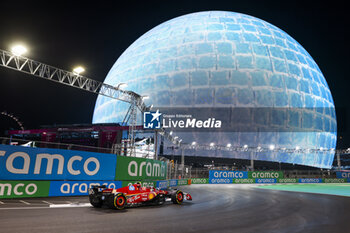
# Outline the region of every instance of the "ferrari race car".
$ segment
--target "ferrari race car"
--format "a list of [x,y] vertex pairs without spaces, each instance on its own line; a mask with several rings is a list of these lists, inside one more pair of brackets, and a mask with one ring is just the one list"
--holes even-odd
[[92,206],[97,207],[102,207],[104,204],[110,207],[120,210],[126,207],[138,206],[145,205],[160,205],[164,204],[167,200],[171,200],[175,204],[181,204],[185,200],[192,200],[190,193],[185,193],[180,190],[175,189],[161,190],[157,188],[149,187],[141,187],[140,182],[135,184],[131,185],[117,189],[108,188],[104,185],[100,186],[94,186],[89,189],[89,199]]

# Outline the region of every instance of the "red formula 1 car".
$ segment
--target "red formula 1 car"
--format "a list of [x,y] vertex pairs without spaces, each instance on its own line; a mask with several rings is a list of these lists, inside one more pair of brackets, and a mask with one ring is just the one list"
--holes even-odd
[[124,187],[117,189],[111,189],[104,186],[94,186],[91,188],[89,188],[89,199],[91,204],[95,207],[100,207],[104,204],[110,207],[120,210],[126,207],[138,206],[143,205],[161,205],[165,203],[167,199],[172,201],[175,204],[181,204],[185,200],[192,200],[190,193],[185,193],[180,190],[175,189],[163,190],[151,187],[141,187],[140,183],[135,184]]

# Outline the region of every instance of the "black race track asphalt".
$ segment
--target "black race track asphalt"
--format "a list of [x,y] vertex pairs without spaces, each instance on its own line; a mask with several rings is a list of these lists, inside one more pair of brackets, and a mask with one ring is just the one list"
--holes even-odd
[[162,206],[129,208],[121,211],[105,208],[94,208],[88,205],[88,197],[45,198],[6,200],[0,199],[0,233],[12,233],[41,232],[45,233],[82,232],[91,232],[96,233],[105,232],[132,233],[140,232],[144,233],[151,232],[163,233],[204,232],[235,232],[239,233],[252,232],[260,233],[269,232],[281,233],[286,232],[312,232],[323,233],[350,232],[350,197],[333,196],[329,195],[278,191],[257,188],[253,185],[234,185],[193,185],[180,188],[191,193],[194,200],[178,205],[167,203]]

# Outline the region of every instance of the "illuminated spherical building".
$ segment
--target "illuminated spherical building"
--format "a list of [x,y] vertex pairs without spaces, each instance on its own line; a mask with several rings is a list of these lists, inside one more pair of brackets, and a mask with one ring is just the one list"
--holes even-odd
[[[294,127],[302,130],[286,132],[231,132],[205,134],[195,133],[183,135],[184,141],[202,144],[212,142],[223,145],[230,143],[232,147],[246,145],[250,147],[267,147],[272,144],[280,148],[328,148],[326,153],[292,153],[272,152],[266,153],[214,151],[204,152],[186,151],[195,155],[202,155],[265,160],[301,164],[326,168],[331,166],[335,153],[328,150],[336,147],[336,120],[333,99],[326,81],[316,63],[301,45],[280,29],[260,19],[239,13],[218,11],[209,11],[190,14],[175,18],[159,25],[143,35],[130,46],[118,59],[105,79],[105,83],[116,86],[120,83],[128,83],[127,89],[151,97],[147,101],[158,107],[218,107],[223,108],[242,107],[259,108],[264,107],[297,108],[301,111],[289,115],[278,124],[284,127]],[[97,100],[93,117],[93,123],[114,122],[122,121],[129,105],[99,95]]]

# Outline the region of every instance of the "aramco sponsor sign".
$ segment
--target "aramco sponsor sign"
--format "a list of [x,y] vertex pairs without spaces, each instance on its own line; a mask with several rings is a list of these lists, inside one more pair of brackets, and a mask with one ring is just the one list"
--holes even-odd
[[162,180],[166,179],[167,169],[166,163],[161,161],[154,160],[141,158],[129,157],[118,156],[117,159],[116,173],[115,180],[121,180],[121,181],[125,180],[129,181],[138,180]]
[[0,181],[0,199],[3,198],[13,198],[34,197],[47,197],[49,192],[50,186],[50,181]]
[[232,183],[233,181],[233,179],[247,179],[248,177],[248,172],[246,171],[234,171],[216,170],[210,170],[209,173],[209,183],[212,184],[223,184]]
[[[237,171],[217,170],[213,170],[209,171],[209,183],[214,184],[218,184],[223,183],[221,184],[230,183],[251,183],[253,178],[254,179],[275,179],[283,178],[283,172],[279,171]],[[240,179],[246,179],[243,181],[237,181]],[[259,181],[259,183],[261,182],[265,182],[265,180]],[[272,181],[276,183],[276,180]]]
[[116,155],[99,153],[94,153],[81,151],[65,150],[41,148],[33,148],[17,146],[0,145],[0,179],[9,180],[114,180],[116,163]]
[[209,183],[209,179],[207,178],[192,178],[191,181],[192,184],[207,184]]
[[284,178],[283,172],[281,171],[252,171],[248,173],[248,177],[250,178],[263,179],[275,179]]
[[120,181],[51,181],[49,192],[49,196],[73,196],[84,195],[88,195],[88,189],[92,187],[93,186],[97,186],[104,185],[108,188],[110,188],[117,189],[122,187],[122,182]]
[[338,171],[340,172],[336,172],[336,176],[338,179],[349,178],[350,178],[350,171]]

